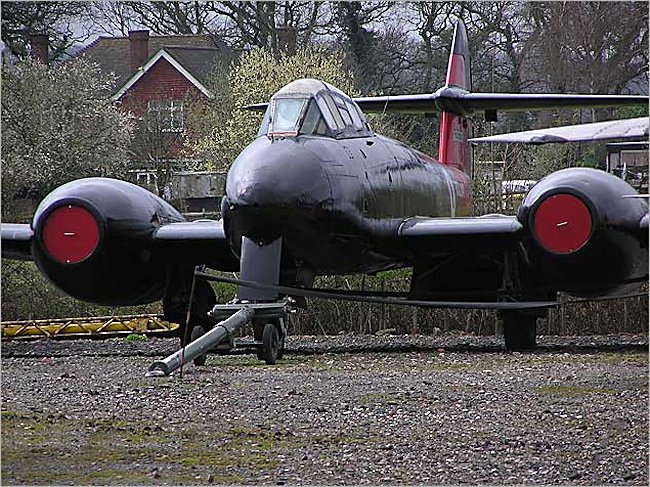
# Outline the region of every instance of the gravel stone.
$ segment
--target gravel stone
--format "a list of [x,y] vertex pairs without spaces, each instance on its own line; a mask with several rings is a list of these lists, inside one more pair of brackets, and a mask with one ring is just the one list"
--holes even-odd
[[288,337],[286,355],[276,366],[266,366],[251,354],[209,355],[206,367],[184,366],[183,373],[161,378],[144,378],[152,361],[176,350],[178,340],[157,338],[144,341],[109,340],[15,341],[2,343],[2,479],[5,484],[205,485],[210,484],[325,485],[465,484],[648,485],[648,341],[646,335],[617,335],[578,337],[540,337],[540,351],[528,353],[505,353],[500,338],[467,336],[343,336]]

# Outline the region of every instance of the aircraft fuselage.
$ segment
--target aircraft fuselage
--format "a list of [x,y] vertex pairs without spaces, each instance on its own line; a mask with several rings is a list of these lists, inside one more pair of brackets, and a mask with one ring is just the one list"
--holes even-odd
[[[409,252],[393,245],[398,228],[405,218],[417,215],[435,217],[466,216],[470,206],[470,179],[466,174],[452,167],[442,165],[431,158],[393,140],[377,135],[339,140],[307,135],[277,138],[259,137],[240,154],[229,171],[223,208],[225,228],[232,249],[239,256],[242,235],[263,242],[283,237],[283,265],[308,266],[318,274],[369,272],[409,265]],[[384,245],[380,236],[393,237],[391,245]]]

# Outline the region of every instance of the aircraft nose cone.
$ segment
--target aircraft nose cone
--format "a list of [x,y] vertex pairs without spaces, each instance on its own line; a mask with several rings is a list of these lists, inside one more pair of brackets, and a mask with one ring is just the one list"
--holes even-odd
[[243,235],[263,241],[272,240],[280,236],[305,232],[308,228],[317,227],[321,229],[327,224],[327,215],[332,206],[332,193],[329,180],[317,155],[308,151],[296,140],[271,141],[265,138],[260,138],[248,147],[236,160],[229,171],[226,183],[226,197],[223,203],[223,216],[227,234],[233,248],[237,249]]
[[318,158],[294,141],[279,141],[271,142],[265,139],[249,147],[236,160],[229,172],[226,185],[226,194],[230,204],[239,207],[259,206],[270,207],[319,207],[328,203],[332,197],[329,181]]

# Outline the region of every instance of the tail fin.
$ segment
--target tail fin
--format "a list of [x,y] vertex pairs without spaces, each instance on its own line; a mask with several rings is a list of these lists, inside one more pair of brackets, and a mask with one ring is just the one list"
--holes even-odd
[[[471,176],[472,166],[468,139],[470,138],[471,126],[471,120],[448,111],[441,111],[440,118],[439,152],[438,158],[441,163],[456,167]],[[446,79],[446,86],[459,88],[471,92],[471,78],[470,61],[466,29],[464,23],[459,19],[456,25],[449,60]]]

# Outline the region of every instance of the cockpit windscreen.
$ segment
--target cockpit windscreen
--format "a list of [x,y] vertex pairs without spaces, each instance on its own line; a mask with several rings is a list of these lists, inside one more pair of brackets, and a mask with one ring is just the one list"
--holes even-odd
[[303,111],[308,99],[304,98],[276,98],[273,102],[271,121],[269,129],[269,134],[298,134],[298,127]]
[[312,135],[336,138],[348,138],[373,136],[371,131],[361,112],[351,99],[332,86],[321,81],[310,79],[302,79],[290,83],[277,92],[271,99],[257,136],[265,135],[271,138],[304,135]]

